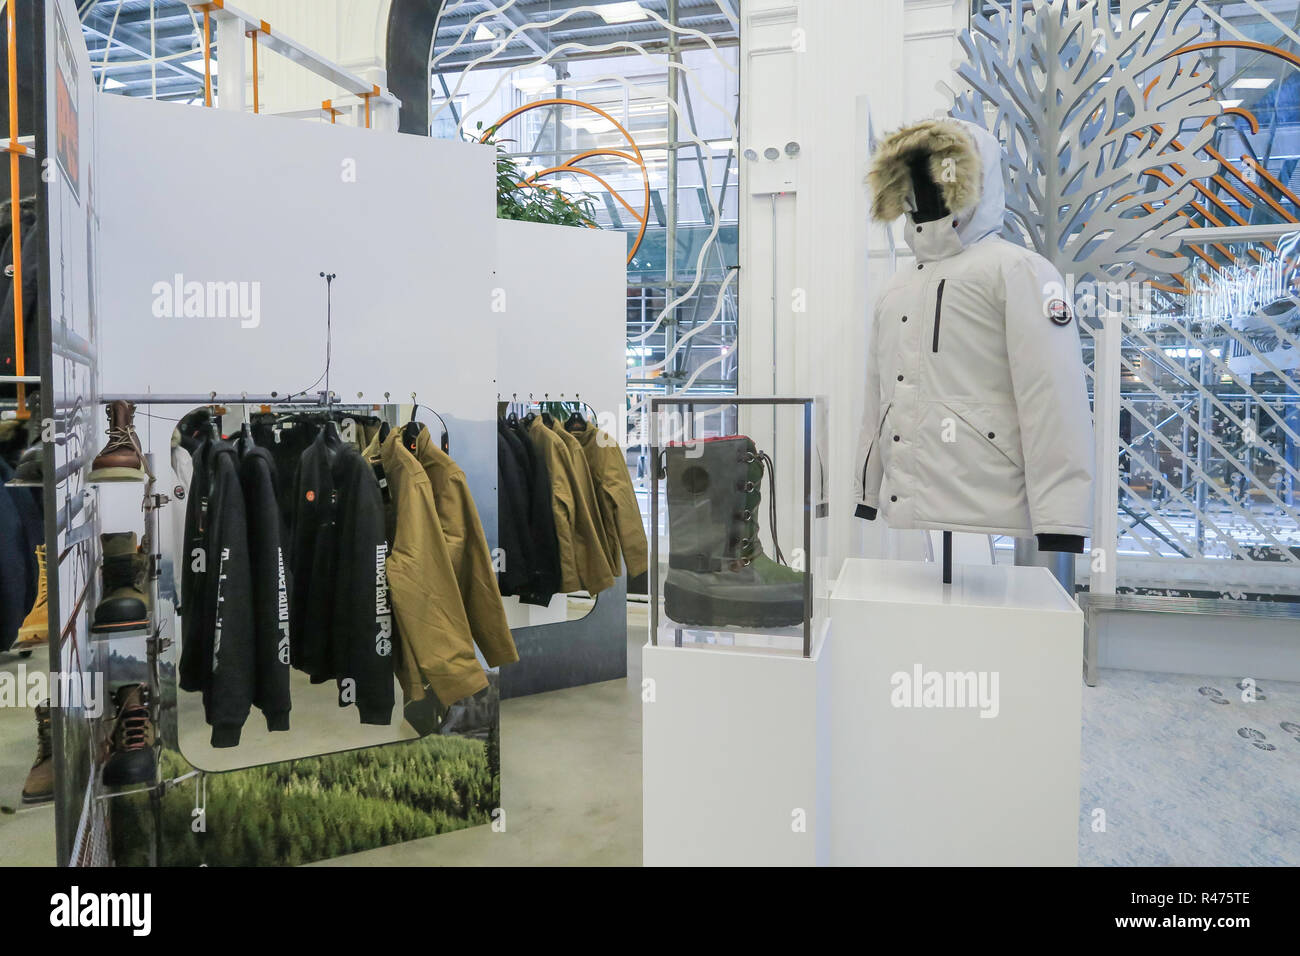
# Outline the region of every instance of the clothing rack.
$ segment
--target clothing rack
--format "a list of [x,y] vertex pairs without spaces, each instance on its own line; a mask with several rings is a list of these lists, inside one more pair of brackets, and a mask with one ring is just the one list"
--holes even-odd
[[230,405],[246,404],[251,405],[297,405],[327,408],[329,404],[323,391],[314,397],[286,395],[282,396],[274,392],[267,395],[257,395],[209,392],[200,394],[161,394],[145,393],[141,394],[111,393],[99,395],[99,401],[106,404],[115,401],[127,401],[137,405],[158,404],[167,404],[200,406],[217,404]]

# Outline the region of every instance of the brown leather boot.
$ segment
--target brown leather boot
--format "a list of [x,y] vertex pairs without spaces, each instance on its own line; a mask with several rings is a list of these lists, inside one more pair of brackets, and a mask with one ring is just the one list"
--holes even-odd
[[35,714],[37,722],[38,750],[37,758],[28,775],[21,794],[23,804],[30,805],[48,802],[53,799],[54,781],[54,766],[52,749],[51,709],[48,700],[35,707]]
[[155,732],[150,707],[149,685],[138,683],[123,685],[115,691],[113,697],[116,708],[116,721],[110,743],[111,753],[103,769],[103,782],[105,786],[117,786],[153,782],[156,773]]
[[46,644],[48,639],[48,611],[47,564],[45,544],[36,546],[35,552],[38,560],[39,572],[38,595],[34,605],[22,623],[12,649],[18,651],[30,650]]
[[144,481],[147,475],[142,449],[133,423],[134,405],[128,401],[120,400],[109,403],[106,408],[109,425],[107,432],[109,438],[101,452],[94,460],[89,478],[90,482],[121,481]]

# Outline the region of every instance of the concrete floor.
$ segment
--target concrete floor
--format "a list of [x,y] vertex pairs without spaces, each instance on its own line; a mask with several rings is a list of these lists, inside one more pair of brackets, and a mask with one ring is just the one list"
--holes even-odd
[[371,866],[486,865],[491,866],[641,866],[641,646],[646,642],[647,626],[645,605],[628,606],[628,678],[503,701],[501,711],[503,833],[486,825],[339,858],[316,865]]
[[[54,805],[50,803],[34,807],[23,807],[20,794],[37,752],[35,716],[29,706],[0,706],[0,866],[51,866],[55,864]],[[48,650],[41,647],[26,659],[11,653],[0,654],[0,671],[7,675],[4,680],[22,681],[28,673],[48,670]]]
[[[1300,865],[1300,685],[1260,681],[1261,700],[1244,701],[1236,680],[1103,670],[1098,688],[1084,688],[1080,861],[1084,865]],[[332,860],[318,865],[639,865],[641,861],[641,807],[640,650],[646,631],[644,606],[629,609],[627,679],[506,701],[502,705],[502,741],[504,833],[484,826]],[[53,863],[53,811],[49,807],[33,810],[0,809],[0,863],[15,865]],[[0,707],[0,808],[18,807],[18,794],[34,753],[34,722],[30,709]],[[1105,810],[1105,830],[1093,829],[1096,809]],[[18,659],[0,655],[0,669],[13,669]]]

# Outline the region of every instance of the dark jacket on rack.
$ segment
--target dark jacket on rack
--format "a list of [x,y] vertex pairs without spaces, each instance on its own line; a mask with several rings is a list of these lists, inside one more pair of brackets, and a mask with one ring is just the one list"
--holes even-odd
[[7,650],[13,643],[24,618],[36,601],[39,569],[36,562],[35,549],[43,539],[39,508],[32,494],[33,489],[4,487],[3,483],[11,479],[14,474],[6,462],[0,460],[0,651]]
[[[22,275],[13,277],[7,288],[0,311],[0,375],[17,375],[16,349],[16,314],[15,287],[20,281],[22,290],[25,375],[34,376],[40,375],[39,362],[38,320],[39,310],[39,246],[42,241],[39,224],[32,224],[22,235]],[[12,266],[12,245],[7,243],[8,259],[5,264],[6,273]],[[9,394],[15,394],[15,386],[5,386]]]
[[[35,198],[31,197],[22,200],[20,207],[20,217],[16,223],[14,219],[12,203],[7,200],[0,202],[0,305],[7,296],[12,282],[13,244],[13,234],[16,229],[22,237],[34,226],[37,220]],[[28,247],[25,242],[22,247],[25,253]],[[29,257],[24,254],[24,261]]]
[[498,452],[498,543],[504,556],[504,566],[498,574],[498,584],[502,595],[517,595],[529,589],[536,573],[536,562],[529,524],[529,490],[527,476],[507,437],[508,427],[505,422],[499,422],[497,438]]
[[546,453],[538,450],[523,424],[511,424],[505,429],[506,438],[525,473],[529,495],[528,508],[528,526],[533,556],[532,581],[519,595],[521,603],[543,606],[548,605],[553,595],[560,591],[562,577],[559,549],[552,498],[551,480]]
[[278,476],[271,454],[263,448],[254,447],[244,452],[240,465],[240,481],[249,521],[247,531],[250,574],[252,587],[252,612],[256,681],[253,702],[265,716],[269,731],[289,730],[290,696],[290,643],[287,566],[282,544],[280,511],[277,496]]
[[620,551],[629,577],[645,574],[648,568],[648,547],[646,534],[623,451],[616,441],[606,433],[592,424],[584,423],[569,432],[581,445],[592,474],[606,542],[606,554],[613,572],[618,575],[620,568]]
[[391,724],[394,700],[392,606],[389,595],[388,558],[383,500],[376,475],[362,455],[322,430],[303,454],[299,466],[291,554],[292,584],[290,592],[291,661],[315,682],[338,680],[340,706],[356,702],[362,724]]
[[211,625],[205,600],[206,560],[205,543],[209,490],[208,461],[213,439],[202,439],[192,452],[192,475],[187,493],[185,531],[178,556],[181,578],[181,655],[178,672],[179,687],[187,691],[203,691],[206,666],[202,635]]
[[207,505],[201,543],[206,567],[197,609],[192,599],[186,599],[199,618],[198,650],[198,689],[202,691],[206,717],[212,728],[211,741],[213,747],[237,746],[255,694],[256,676],[251,579],[247,533],[248,521],[239,475],[238,455],[233,445],[224,441],[213,441],[206,446]]

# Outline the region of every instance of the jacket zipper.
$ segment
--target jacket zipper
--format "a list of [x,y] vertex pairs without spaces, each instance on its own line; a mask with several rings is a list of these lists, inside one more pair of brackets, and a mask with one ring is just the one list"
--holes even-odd
[[935,313],[933,328],[932,353],[937,353],[939,349],[942,300],[946,279],[942,279],[939,283],[937,290]]
[[867,472],[871,454],[883,430],[883,425],[892,407],[892,401],[886,408],[878,425],[877,433],[867,451],[862,468],[862,485],[865,493]]

